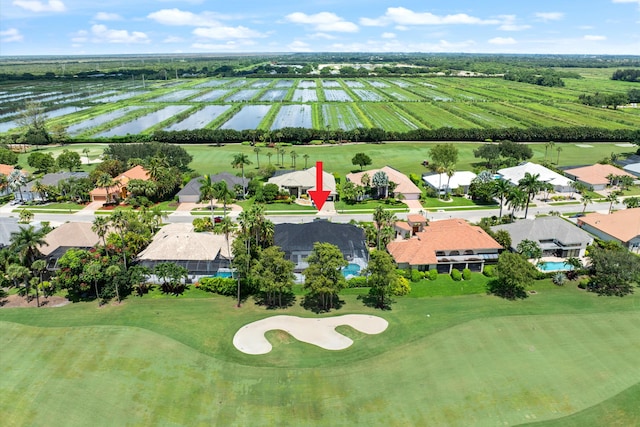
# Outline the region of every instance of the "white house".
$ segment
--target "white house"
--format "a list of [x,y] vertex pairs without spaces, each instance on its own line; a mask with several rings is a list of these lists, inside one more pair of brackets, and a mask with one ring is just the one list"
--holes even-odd
[[[275,184],[282,190],[288,191],[290,195],[298,197],[308,193],[309,190],[316,190],[316,167],[312,167],[305,170],[295,171],[279,175],[269,178],[268,182]],[[328,172],[322,171],[323,181],[323,190],[330,190],[329,200],[335,200],[337,195],[335,177]]]
[[502,179],[509,181],[512,185],[518,185],[519,181],[528,173],[532,175],[539,175],[539,181],[552,184],[555,192],[570,192],[575,191],[573,187],[574,181],[541,165],[529,162],[526,162],[514,167],[505,168],[498,170],[498,174],[500,174]]
[[475,173],[468,171],[456,171],[450,178],[446,173],[426,175],[422,177],[425,184],[442,194],[447,192],[447,186],[450,192],[460,188],[461,188],[464,194],[468,194],[469,187],[473,179],[477,176]]

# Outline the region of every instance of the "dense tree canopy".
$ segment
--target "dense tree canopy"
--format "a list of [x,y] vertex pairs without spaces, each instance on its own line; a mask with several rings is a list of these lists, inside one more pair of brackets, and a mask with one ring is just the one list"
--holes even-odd
[[536,268],[521,255],[505,251],[499,255],[498,262],[496,268],[496,279],[489,283],[488,288],[489,292],[493,294],[510,300],[526,298],[526,288],[532,285],[537,274]]
[[336,303],[338,294],[342,288],[346,285],[346,281],[342,273],[342,269],[348,264],[343,255],[338,247],[329,243],[324,243],[316,242],[312,251],[308,258],[308,268],[304,270],[305,280],[304,287],[309,293],[309,297],[316,302],[319,310],[324,311],[328,311],[332,309]]
[[601,295],[614,296],[623,296],[633,292],[634,285],[637,285],[640,278],[640,257],[630,252],[624,247],[617,245],[613,245],[601,246],[595,245],[590,247],[589,246],[588,257],[590,261],[589,268],[589,277],[588,290]]

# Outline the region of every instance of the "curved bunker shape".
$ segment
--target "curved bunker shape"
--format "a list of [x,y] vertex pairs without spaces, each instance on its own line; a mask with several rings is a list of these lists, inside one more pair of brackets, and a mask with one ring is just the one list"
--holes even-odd
[[335,331],[336,326],[347,325],[365,334],[379,334],[386,330],[388,323],[385,319],[370,315],[351,314],[334,317],[324,318],[303,318],[295,316],[281,315],[266,318],[243,326],[234,336],[233,343],[236,348],[244,353],[253,355],[266,354],[272,350],[272,346],[265,337],[265,332],[273,330],[281,330],[288,333],[298,340],[307,343],[329,350],[342,350],[352,345],[353,341],[347,337]]

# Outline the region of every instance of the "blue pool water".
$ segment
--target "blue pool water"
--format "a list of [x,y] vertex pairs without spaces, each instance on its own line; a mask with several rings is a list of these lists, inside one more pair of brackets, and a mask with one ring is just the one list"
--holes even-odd
[[232,278],[232,273],[227,271],[217,271],[215,277],[228,278]]
[[547,262],[543,262],[538,266],[540,270],[547,272],[552,271],[568,271],[573,270],[573,266],[566,264],[563,262],[554,261],[551,261]]
[[360,266],[357,264],[350,263],[344,268],[343,268],[342,272],[345,277],[350,276],[348,275],[358,276],[360,272]]

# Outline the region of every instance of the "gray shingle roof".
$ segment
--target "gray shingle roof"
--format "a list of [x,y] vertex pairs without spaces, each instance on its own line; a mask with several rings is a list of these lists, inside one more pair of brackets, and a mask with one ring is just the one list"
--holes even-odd
[[556,216],[543,217],[532,220],[520,220],[510,224],[499,225],[491,227],[493,231],[502,230],[506,230],[510,234],[512,241],[512,247],[514,248],[523,240],[530,240],[538,242],[545,240],[556,240],[564,245],[577,244],[588,244],[592,241],[592,237],[586,232],[574,225]]
[[280,247],[285,253],[289,254],[294,251],[310,252],[313,248],[314,242],[323,242],[330,243],[337,246],[344,254],[350,254],[356,257],[367,259],[367,249],[365,232],[362,228],[349,224],[344,224],[334,223],[324,220],[316,220],[310,223],[298,224],[276,224],[274,232],[274,241],[275,245]]

